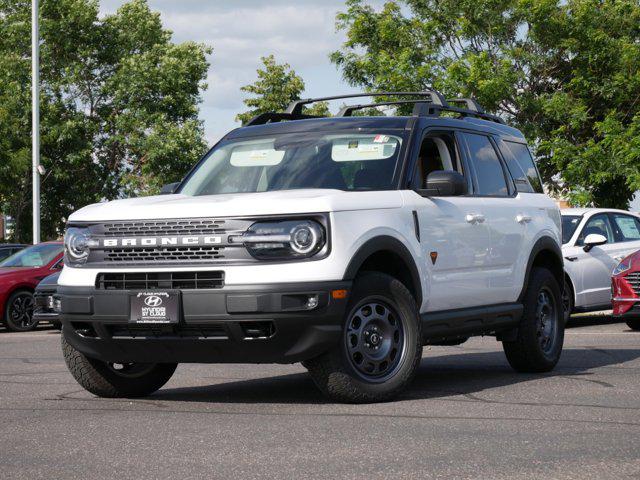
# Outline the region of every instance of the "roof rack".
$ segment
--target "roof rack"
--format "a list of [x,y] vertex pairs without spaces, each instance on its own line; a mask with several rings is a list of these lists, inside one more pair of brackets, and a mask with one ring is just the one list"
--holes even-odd
[[[450,112],[459,114],[464,117],[468,116],[503,124],[505,123],[500,117],[486,113],[479,103],[474,98],[462,98],[446,99],[442,94],[435,90],[430,89],[422,92],[383,92],[350,94],[334,96],[302,99],[291,102],[284,113],[270,112],[258,115],[249,121],[245,126],[258,125],[273,122],[314,118],[320,118],[317,116],[302,114],[304,105],[319,102],[351,98],[374,97],[387,97],[391,96],[402,97],[419,97],[410,99],[344,106],[337,115],[337,117],[350,117],[354,111],[366,108],[373,108],[384,105],[393,105],[414,104],[412,116],[439,116],[441,112]],[[464,108],[455,107],[450,104],[463,104]]]

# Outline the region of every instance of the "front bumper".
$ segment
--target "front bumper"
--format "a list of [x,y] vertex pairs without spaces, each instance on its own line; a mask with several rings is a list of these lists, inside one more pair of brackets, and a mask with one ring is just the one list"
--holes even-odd
[[59,322],[59,315],[52,307],[49,298],[53,298],[55,294],[55,290],[48,291],[36,289],[34,296],[34,302],[35,306],[33,316],[33,318],[39,322],[48,322],[55,323]]
[[636,298],[614,298],[612,302],[613,313],[613,317],[618,318],[635,318],[640,317],[640,299]]
[[[56,297],[60,298],[62,310],[60,315],[66,340],[78,350],[88,356],[109,362],[196,363],[292,363],[312,358],[334,347],[339,341],[348,298],[333,298],[331,292],[335,290],[349,290],[352,282],[337,281],[331,282],[235,286],[216,289],[181,290],[181,320],[179,324],[129,324],[131,290],[103,290],[92,287],[59,286]],[[318,299],[318,306],[309,310],[302,308],[306,297],[315,295]]]

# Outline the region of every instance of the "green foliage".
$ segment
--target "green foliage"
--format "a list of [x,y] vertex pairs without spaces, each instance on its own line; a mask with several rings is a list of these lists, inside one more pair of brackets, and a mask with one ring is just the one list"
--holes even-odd
[[[252,84],[241,87],[241,91],[255,96],[244,100],[245,105],[251,109],[237,115],[235,120],[245,124],[254,117],[263,113],[274,112],[283,112],[292,101],[299,99],[306,86],[303,80],[288,64],[278,64],[273,55],[260,58],[264,68],[257,69],[258,80]],[[318,102],[304,109],[303,114],[321,116],[330,116],[328,102]]]
[[[171,32],[163,28],[159,14],[151,12],[145,0],[133,0],[125,4],[114,14],[99,19],[97,0],[43,0],[40,7],[41,29],[41,162],[48,172],[42,179],[42,220],[43,238],[54,238],[59,234],[66,218],[71,212],[87,204],[128,195],[141,195],[157,192],[162,184],[179,180],[205,149],[202,124],[197,117],[201,91],[208,67],[206,56],[211,50],[206,46],[189,42],[177,45],[171,42]],[[0,0],[0,171],[0,211],[16,218],[17,240],[27,240],[30,235],[31,181],[30,0]]]
[[349,83],[370,90],[418,90],[434,86],[449,96],[475,96],[489,111],[499,114],[520,128],[537,149],[540,169],[549,188],[568,196],[578,204],[626,208],[634,192],[640,188],[640,147],[638,138],[640,107],[640,10],[637,0],[408,0],[387,2],[381,11],[376,11],[361,0],[348,0],[346,11],[337,15],[337,28],[346,31],[347,39],[339,51],[332,53],[331,58]]

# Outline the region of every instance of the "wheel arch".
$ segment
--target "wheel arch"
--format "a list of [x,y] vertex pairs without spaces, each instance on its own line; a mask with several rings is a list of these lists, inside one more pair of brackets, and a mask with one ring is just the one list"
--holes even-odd
[[388,274],[396,278],[404,284],[414,297],[419,308],[422,303],[422,285],[418,268],[410,251],[401,241],[391,236],[383,235],[368,240],[359,248],[349,263],[343,277],[344,280],[354,280],[360,271],[376,271]]
[[526,293],[528,286],[532,269],[535,267],[544,267],[551,271],[557,281],[562,292],[564,289],[564,283],[565,273],[562,252],[560,247],[554,239],[548,236],[544,236],[537,240],[532,249],[528,260],[523,287],[519,296],[518,300],[522,302]]

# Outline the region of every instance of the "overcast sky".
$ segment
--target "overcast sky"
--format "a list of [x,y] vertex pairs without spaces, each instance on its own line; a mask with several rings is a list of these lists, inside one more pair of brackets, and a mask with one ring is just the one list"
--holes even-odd
[[[350,92],[355,90],[342,81],[340,74],[329,60],[328,55],[340,46],[344,39],[343,33],[335,33],[335,14],[344,8],[344,0],[212,0],[208,1],[188,0],[148,0],[151,9],[160,12],[164,27],[174,31],[174,42],[193,41],[209,44],[214,50],[209,60],[211,64],[208,77],[208,87],[200,107],[208,142],[213,143],[237,125],[233,118],[244,109],[243,95],[239,87],[255,82],[256,70],[261,64],[260,57],[274,54],[279,63],[287,62],[305,80],[307,96],[322,96]],[[121,0],[101,0],[102,13],[113,12],[125,2]],[[383,4],[382,0],[373,0],[372,4]]]

